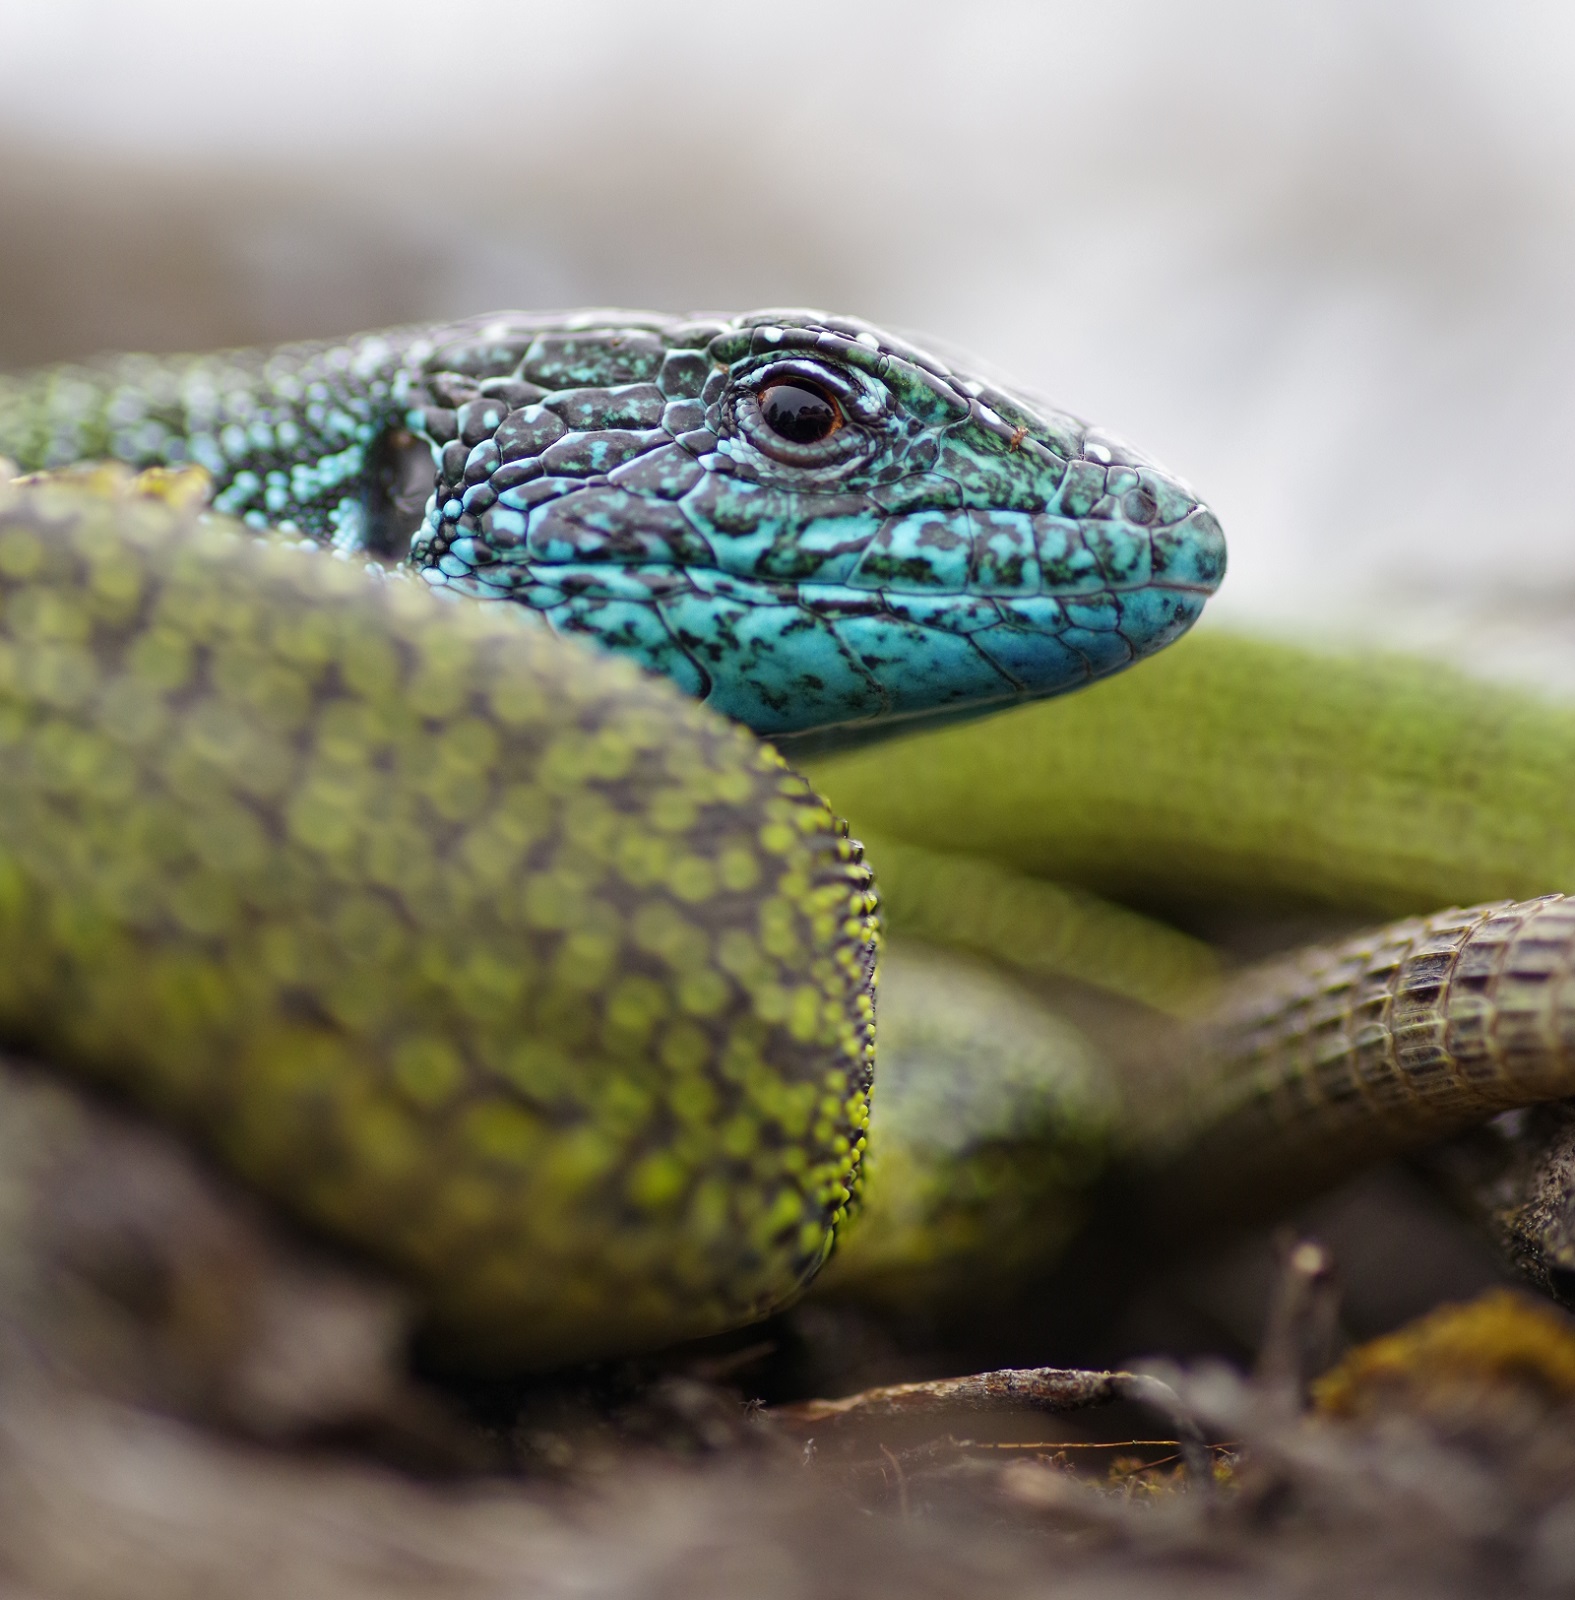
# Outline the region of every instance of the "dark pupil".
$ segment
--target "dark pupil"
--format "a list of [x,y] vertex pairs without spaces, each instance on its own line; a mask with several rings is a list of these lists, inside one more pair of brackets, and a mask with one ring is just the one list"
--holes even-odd
[[767,425],[782,438],[798,444],[811,444],[826,438],[837,427],[838,413],[830,399],[816,390],[794,383],[777,383],[766,389],[760,397],[761,413]]

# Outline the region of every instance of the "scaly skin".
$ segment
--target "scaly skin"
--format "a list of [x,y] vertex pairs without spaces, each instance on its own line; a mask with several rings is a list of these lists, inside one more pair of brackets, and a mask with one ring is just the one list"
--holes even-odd
[[975,1313],[985,1298],[1006,1298],[1059,1256],[1087,1218],[1095,1179],[1103,1173],[1121,1136],[1121,1111],[1106,1064],[1078,1031],[1004,976],[940,950],[896,942],[883,949],[880,978],[879,1079],[862,1189],[863,1202],[812,1292],[905,1312],[960,1308]]
[[[1212,952],[1164,924],[1136,918],[1131,905],[1192,914],[1227,907],[1324,907],[1357,917],[1420,914],[1440,907],[1575,889],[1575,835],[1568,826],[1567,796],[1575,790],[1575,710],[1542,697],[1472,679],[1439,663],[1374,653],[1340,654],[1210,629],[1190,636],[1156,662],[1071,699],[1009,713],[986,727],[942,729],[870,751],[809,760],[806,770],[877,854],[892,932],[955,942],[1016,966],[1074,977],[1167,1011],[1190,1014],[1214,987]],[[1017,908],[1011,924],[996,914],[1007,903]]]
[[1568,1301],[1575,1257],[1575,1160],[1568,1097],[1575,1096],[1575,899],[1553,896],[1407,920],[1243,972],[1218,991],[1195,1022],[1162,1035],[1141,1090],[1120,1107],[1097,1051],[1062,1020],[1002,979],[894,944],[882,990],[882,1090],[872,1122],[867,1204],[819,1285],[825,1292],[901,1309],[973,1314],[988,1295],[1011,1292],[1053,1263],[1091,1209],[1090,1179],[1107,1175],[1102,1201],[1134,1214],[1143,1237],[1175,1247],[1227,1226],[1249,1225],[1379,1159],[1440,1141],[1510,1109],[1549,1105],[1521,1127],[1499,1128],[1489,1157],[1454,1151],[1447,1176],[1497,1232],[1507,1257],[1543,1288]]
[[[1545,829],[1527,825],[1561,786],[1559,713],[1410,664],[1344,666],[1310,655],[1226,639],[1196,639],[1179,657],[1175,672],[1152,668],[1081,703],[1025,710],[989,729],[956,728],[816,769],[863,824],[898,839],[901,878],[929,876],[914,902],[932,930],[951,920],[968,859],[934,855],[962,839],[1002,864],[1054,871],[1106,891],[1161,898],[1263,893],[1396,910],[1491,892],[1526,892],[1549,883]],[[402,420],[438,447],[440,483],[415,544],[416,559],[446,586],[533,603],[566,632],[587,630],[761,725],[806,727],[799,706],[824,722],[885,727],[892,713],[952,714],[945,694],[905,703],[900,678],[883,679],[881,650],[860,648],[865,687],[875,682],[880,702],[809,680],[789,658],[800,631],[769,623],[769,613],[845,600],[856,579],[878,575],[878,626],[895,639],[908,604],[901,585],[919,583],[938,599],[996,581],[975,537],[965,557],[934,555],[881,566],[907,517],[883,492],[890,484],[913,485],[933,474],[910,459],[913,435],[938,422],[913,402],[917,392],[892,383],[893,347],[865,365],[850,324],[825,345],[817,336],[815,360],[836,358],[849,384],[862,373],[897,391],[889,409],[871,407],[868,453],[844,478],[863,499],[860,511],[840,514],[843,535],[862,518],[871,531],[850,549],[823,547],[807,556],[787,538],[786,523],[825,539],[824,489],[794,465],[793,487],[750,478],[752,440],[740,418],[757,365],[778,360],[781,335],[761,346],[759,331],[711,329],[710,401],[700,395],[720,429],[708,442],[677,430],[677,413],[662,438],[634,437],[653,403],[634,367],[616,367],[630,343],[659,379],[693,333],[653,321],[581,337],[561,325],[487,340],[473,326],[459,336],[462,354],[422,355],[388,335],[338,364],[331,350],[236,363],[226,384],[202,361],[162,381],[215,396],[210,409],[255,413],[315,362],[350,373],[352,398],[383,382],[407,406]],[[1212,1151],[1204,1172],[1284,1177],[1297,1166],[1328,1170],[1378,1149],[1404,1146],[1506,1105],[1569,1091],[1571,1074],[1556,1050],[1531,1064],[1510,1054],[1479,1059],[1473,1094],[1461,1091],[1464,1057],[1451,1046],[1456,1069],[1405,1078],[1405,1041],[1419,1030],[1449,1035],[1456,1004],[1448,985],[1421,999],[1409,983],[1402,1007],[1389,992],[1408,961],[1377,962],[1354,989],[1350,956],[1307,959],[1267,1005],[1234,1002],[1208,1023],[1207,1076],[1226,1074],[1188,1150]],[[864,1272],[869,1283],[951,1279],[957,1262],[978,1254],[1012,1217],[1063,1234],[1081,1174],[1096,1166],[1109,1114],[1091,1099],[1086,1071],[1067,1074],[1064,1051],[1047,1070],[1024,1078],[1036,1108],[1008,1095],[1005,1122],[994,1133],[977,1132],[955,1169],[982,1179],[963,1208],[945,1209],[923,1182],[893,1182],[886,1224],[857,1239],[844,1274]],[[1002,438],[972,412],[941,424],[954,436],[940,448],[965,501],[945,525],[954,540],[984,521],[997,545],[1017,494],[1039,555],[1044,535],[1069,510],[1063,469],[1053,497],[1030,472],[1005,490],[982,466],[1011,471],[1024,439]],[[127,368],[94,387],[79,379],[45,378],[11,392],[12,422],[26,418],[33,434],[16,433],[36,460],[64,455],[90,447],[93,430],[81,419],[113,412],[124,422],[148,372],[132,370],[132,393],[115,392]],[[360,499],[342,494],[349,458],[286,481],[297,529],[366,544],[377,520],[365,509],[391,413],[373,409],[358,424]],[[223,427],[192,431],[192,414],[165,412],[185,430],[163,456],[206,452],[228,475],[228,504],[258,492],[244,462],[260,438],[247,431],[226,451]],[[983,1144],[1028,1150],[1025,1127],[1060,1120],[1052,1134],[1060,1170],[1020,1183],[1027,1169],[966,1163]],[[705,648],[675,623],[674,595],[743,598],[768,625],[743,639],[725,607],[711,606]],[[1201,569],[1171,565],[1119,601],[1123,632],[1145,614],[1146,596],[1199,593]],[[1408,1084],[1403,1112],[1387,1119],[1356,1089],[1356,1064],[1387,1059],[1392,1080]],[[922,1075],[926,1054],[952,1054],[962,1035],[952,1025],[974,1002],[943,1003],[939,1035],[913,1001],[920,1037],[908,1050]],[[1190,971],[1188,951],[1173,940],[1143,936],[1135,918],[1111,908],[1110,929],[1148,954]],[[1479,1008],[1491,1033],[1531,992],[1512,962]],[[1088,507],[1076,536],[1095,552],[1101,580],[1109,586],[1112,504]],[[596,1320],[616,1344],[658,1336],[607,1317],[605,1299],[563,1346],[596,1348]],[[1363,952],[1438,941],[1438,925],[1376,934]],[[600,377],[596,395],[525,392],[535,379]],[[888,1172],[926,1144],[921,1132],[896,1128]],[[1017,699],[1068,686],[1059,667],[1032,682],[1013,682]],[[937,659],[930,628],[908,656],[922,682]],[[1181,521],[1204,537],[1188,559],[1207,560],[1211,541],[1206,513],[1189,511]],[[636,542],[634,589],[609,580],[631,553],[629,527],[645,530]],[[628,450],[636,470],[617,481],[605,452]],[[1014,614],[1001,593],[987,594],[992,629]],[[54,417],[54,456],[38,446],[39,417]],[[1162,641],[1175,616],[1138,638],[1140,648]],[[815,624],[846,653],[841,621]],[[1310,1055],[1307,1018],[1320,1017],[1316,1038],[1326,1043]],[[729,703],[727,686],[741,671],[746,697]],[[1098,902],[1078,901],[1072,909],[1087,927]],[[366,349],[397,355],[392,377]],[[550,372],[543,360],[602,364]],[[1166,1148],[1182,1121],[1168,1121],[1156,1143]],[[1537,752],[1535,760],[1499,760],[1504,750]],[[998,681],[978,696],[987,705],[1002,698]],[[1011,416],[1004,397],[991,397],[993,416]],[[794,583],[781,576],[781,562],[799,561]],[[1052,439],[1068,456],[1088,443]],[[1063,612],[1056,638],[1077,638]],[[652,1311],[652,1328],[669,1326],[670,1312]],[[1506,913],[1511,919],[1549,915],[1545,910]],[[919,1196],[905,1219],[897,1200]],[[962,930],[963,939],[988,947],[990,940]],[[1359,1042],[1351,1018],[1370,1024]],[[1090,656],[1083,677],[1105,669]]]
[[[716,1054],[691,1079],[649,1050],[654,1012],[683,1010],[683,984],[705,981],[711,949],[704,941],[666,956],[677,1004],[661,1003],[661,984],[613,984],[612,999],[643,999],[627,1040],[612,1029],[611,999],[597,1039],[578,1022],[587,921],[636,929],[611,964],[634,962],[644,950],[638,928],[678,887],[688,920],[705,928],[719,909],[669,880],[581,905],[579,928],[535,927],[498,917],[512,885],[493,876],[508,841],[478,845],[517,805],[454,814],[453,787],[433,759],[454,740],[451,691],[426,706],[411,678],[365,673],[347,684],[336,662],[386,642],[456,649],[456,639],[495,650],[469,729],[494,718],[533,650],[548,693],[526,703],[582,736],[565,684],[578,681],[579,657],[544,637],[301,552],[204,542],[144,508],[77,495],[66,488],[21,495],[0,520],[0,610],[12,639],[0,656],[12,751],[0,843],[9,843],[10,918],[0,924],[11,1037],[142,1097],[308,1220],[390,1262],[414,1282],[451,1355],[486,1364],[542,1363],[736,1321],[791,1291],[815,1257],[764,1262],[784,1287],[737,1299],[738,1259],[719,1260],[690,1207],[664,1205],[646,1179],[664,1151],[601,1127],[611,1102],[693,1094],[716,1081]],[[1087,1185],[1114,1146],[1158,1170],[1160,1213],[1172,1227],[1213,1210],[1247,1209],[1300,1174],[1318,1176],[1512,1106],[1575,1088],[1575,1064],[1562,1056],[1562,988],[1547,977],[1575,967],[1575,921],[1562,901],[1490,917],[1433,919],[1248,979],[1204,1025],[1182,1107],[1122,1128],[1087,1045],[997,981],[910,957],[894,968],[888,1018],[888,1107],[874,1166],[874,1200],[827,1286],[892,1305],[972,1303],[1053,1258],[1087,1206]],[[592,791],[609,788],[637,841],[650,771],[564,773],[561,834],[549,828],[529,845],[531,867],[555,874],[555,852],[595,873]],[[686,1185],[746,1195],[782,1152],[781,1105],[744,1104],[765,1149],[741,1160],[737,1141],[681,1143],[674,1151]],[[821,891],[849,908],[831,976],[863,995],[864,879],[846,854]],[[661,725],[674,707],[647,681],[647,700],[624,707],[627,675],[605,693],[643,731],[667,741],[669,782],[693,748]],[[378,873],[378,836],[437,842],[439,870],[402,885]],[[547,1154],[578,1142],[576,1162],[594,1152],[602,1181],[540,1216],[564,1175]],[[517,706],[512,731],[526,781],[541,774],[540,732]],[[696,854],[716,848],[733,808],[693,822]],[[500,993],[499,978],[527,964],[543,978],[530,995]],[[429,1061],[401,1049],[421,1026],[443,1046]],[[551,1057],[567,1090],[544,1109],[538,1096]],[[179,682],[182,639],[198,638],[204,658]],[[400,771],[426,774],[425,793],[401,795]],[[698,1302],[705,1272],[720,1273],[715,1300]],[[830,1179],[833,1203],[851,1187],[846,1168]],[[756,1087],[786,1073],[780,1049]],[[835,1204],[816,1236],[823,1247],[842,1207]],[[265,824],[248,850],[248,814]]]
[[825,1257],[857,1179],[871,1074],[873,929],[868,873],[822,803],[765,747],[629,664],[308,551],[265,545],[140,502],[61,488],[0,491],[0,1020],[6,1039],[135,1097],[298,1215],[393,1266],[417,1286],[437,1332],[473,1362],[540,1365],[715,1331],[760,1315],[794,1295]]
[[[1224,546],[1216,521],[1185,486],[1127,448],[1067,415],[983,383],[858,320],[781,310],[719,321],[606,311],[554,317],[514,314],[362,336],[344,343],[160,360],[134,357],[0,381],[0,452],[33,469],[107,456],[138,466],[198,462],[216,478],[218,510],[343,547],[397,553],[415,533],[409,560],[431,583],[483,598],[511,600],[671,677],[687,692],[764,735],[844,735],[978,712],[1079,687],[1164,646],[1189,626],[1224,574]],[[779,382],[808,382],[834,402],[843,424],[821,442],[791,443],[766,423],[760,396]],[[425,515],[402,509],[411,480],[427,498]]]
[[1256,969],[1240,978],[1189,1040],[1193,1061],[1176,1076],[1177,1093],[1140,1108],[1134,1142],[1158,1176],[1152,1179],[1168,1227],[1183,1231],[1203,1217],[1238,1214],[1247,1196],[1260,1204],[1328,1182],[1379,1156],[1433,1142],[1504,1111],[1575,1094],[1575,899],[1553,895],[1412,919]]
[[[511,316],[365,336],[345,343],[164,360],[134,357],[0,381],[0,447],[33,469],[107,455],[137,466],[198,462],[215,476],[218,507],[249,522],[391,557],[415,536],[410,558],[428,581],[452,591],[521,603],[563,632],[582,634],[670,675],[686,690],[763,733],[842,737],[961,715],[1080,686],[1164,645],[1189,624],[1223,573],[1223,546],[1215,520],[1183,486],[1128,449],[1064,414],[1005,393],[863,323],[805,313],[764,313],[723,322],[599,312],[562,318]],[[775,377],[808,380],[835,398],[846,423],[821,446],[787,446],[765,426],[759,396]],[[406,505],[424,465],[424,517]]]
[[1575,710],[1522,691],[1483,683],[1435,662],[1372,654],[1346,656],[1207,629],[1130,674],[1063,701],[1009,712],[985,725],[943,729],[874,750],[811,760],[809,776],[859,832],[933,850],[965,850],[1002,866],[1151,906],[1219,903],[1321,905],[1377,916],[1416,915],[1447,905],[1575,890],[1575,831],[1569,827],[1569,796],[1575,792]]
[[[1565,982],[1575,951],[1566,901],[1433,914],[1244,974],[1224,990],[1172,931],[1087,896],[1089,887],[1158,906],[1285,903],[1380,915],[1575,887],[1568,795],[1575,790],[1575,710],[1532,694],[1482,683],[1430,661],[1331,653],[1205,630],[1141,670],[1074,700],[1015,712],[985,728],[956,728],[811,764],[812,777],[864,836],[900,844],[876,853],[895,933],[962,928],[962,942],[1024,967],[1061,971],[1172,1010],[1206,1009],[1193,1031],[1177,1030],[1119,1133],[1153,1221],[1181,1231],[1212,1217],[1245,1216],[1377,1158],[1441,1138],[1503,1110],[1575,1094]],[[1515,1258],[1541,1286],[1568,1294],[1571,1218],[1567,1122],[1554,1114],[1529,1122],[1509,1174],[1472,1185]],[[991,925],[981,909],[1013,899],[1028,905],[1038,944]],[[1056,948],[1069,932],[1092,928],[1104,970]],[[1084,886],[1071,898],[1036,872]]]

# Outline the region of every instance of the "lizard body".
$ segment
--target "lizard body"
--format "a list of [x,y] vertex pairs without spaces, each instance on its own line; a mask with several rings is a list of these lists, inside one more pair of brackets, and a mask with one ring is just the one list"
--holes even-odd
[[[17,490],[0,530],[0,616],[8,629],[10,976],[0,1015],[8,1037],[151,1105],[292,1211],[412,1277],[449,1348],[495,1365],[550,1363],[715,1331],[766,1313],[798,1291],[825,1257],[857,1186],[869,1089],[873,926],[868,874],[822,804],[717,709],[764,733],[846,737],[1072,689],[1163,645],[1189,624],[1224,570],[1214,519],[1178,481],[1072,418],[996,390],[865,324],[793,312],[701,321],[595,312],[562,318],[509,316],[315,346],[50,371],[0,383],[0,447],[37,470],[108,456],[138,467],[203,467],[220,513],[361,559],[335,562],[64,485]],[[583,648],[585,639],[632,656],[714,710]],[[405,582],[367,568],[409,544]],[[420,512],[407,491],[412,458],[432,483]]]
[[[711,705],[780,738],[847,739],[974,713],[1075,688],[1165,644],[1188,624],[1223,569],[1217,527],[1191,494],[1142,459],[1063,416],[961,378],[922,353],[854,322],[784,314],[695,323],[595,313],[569,319],[491,318],[451,329],[378,335],[350,344],[161,364],[135,360],[21,380],[0,391],[0,441],[34,467],[108,453],[136,463],[198,461],[216,474],[222,510],[350,551],[395,556],[416,519],[408,482],[411,461],[432,460],[436,479],[410,543],[410,562],[439,590],[515,603],[489,609],[544,618],[559,632],[588,636],[670,676]],[[60,989],[52,978],[21,986],[10,1026],[22,1037],[87,1061],[90,1071],[136,1071],[119,1082],[197,1126],[246,1172],[299,1211],[427,1278],[437,1319],[487,1360],[536,1362],[654,1342],[744,1320],[791,1296],[825,1255],[857,1180],[867,1064],[868,889],[855,855],[836,843],[830,816],[800,789],[790,797],[819,851],[820,872],[789,872],[792,900],[812,928],[802,952],[822,997],[821,1037],[807,1020],[788,1024],[788,1033],[840,1062],[815,1135],[820,1156],[804,1161],[791,1133],[797,1114],[785,1111],[779,1090],[794,1074],[774,1062],[726,1133],[716,1096],[717,1040],[690,1052],[711,1088],[692,1100],[709,1156],[674,1141],[669,1111],[681,1059],[654,1042],[684,983],[662,1000],[648,984],[633,1007],[634,1055],[659,1068],[642,1092],[665,1126],[657,1138],[607,1138],[609,1111],[581,1097],[566,1108],[530,1107],[545,1138],[541,1164],[523,1125],[490,1146],[461,1136],[441,1163],[434,1193],[465,1195],[453,1154],[479,1161],[494,1192],[492,1215],[473,1186],[467,1199],[485,1246],[409,1231],[419,1158],[393,1180],[375,1170],[399,1144],[398,1116],[409,1122],[420,1066],[400,1070],[385,1032],[361,1081],[400,1108],[371,1136],[339,1107],[327,1106],[313,1146],[360,1143],[370,1171],[352,1179],[340,1149],[340,1196],[315,1162],[309,1179],[296,1151],[248,1144],[262,1129],[287,1126],[298,1083],[265,1113],[211,1105],[214,1065],[225,1049],[208,1047],[206,1068],[173,1070],[184,1086],[142,1077],[148,1061],[109,1029],[83,1045],[60,1020]],[[837,798],[856,793],[852,813],[903,840],[936,842],[929,823],[913,824],[914,805],[945,816],[950,778],[924,777],[924,762],[940,751],[943,770],[956,749],[981,749],[985,729],[947,729],[881,750],[897,780],[885,809],[851,787],[867,757],[857,755],[823,769]],[[1262,1066],[1262,1105],[1293,1083],[1314,1083],[1306,1059],[1275,1054],[1330,985],[1304,971],[1267,1010],[1213,1040],[1214,1062],[1250,1059]],[[998,785],[980,781],[993,756],[968,773],[984,804],[961,840],[986,856],[1039,868],[1054,860],[1053,824],[1012,856],[992,818],[1012,803],[1030,809],[1019,775],[1043,764],[1046,741],[1017,744],[1019,773]],[[561,925],[535,929],[562,938],[547,969],[600,1005],[631,992],[624,946],[607,966],[608,931],[615,916],[601,926],[602,968],[582,961],[595,936],[571,958],[562,955],[585,930]],[[1085,1100],[1058,1146],[1067,1162],[1068,1189],[1099,1145],[1100,1111],[1074,1074],[1073,1097]],[[1499,1072],[1495,1093],[1456,1111],[1479,1116],[1487,1106],[1561,1093],[1566,1071],[1558,1062],[1542,1075]],[[741,1184],[763,1197],[793,1195],[794,1217],[765,1208],[766,1221],[754,1231],[717,1200]],[[1123,746],[1095,723],[1083,746],[1118,774],[1156,745]],[[499,1226],[497,1198],[508,1186],[498,1173],[513,1164],[512,1181],[533,1195],[528,1222]],[[821,439],[772,438],[768,413],[792,432],[817,405],[835,414],[838,424]],[[404,586],[373,586],[345,601],[353,615],[404,605]],[[1423,1114],[1378,1143],[1404,1143],[1449,1123],[1424,1089]],[[252,993],[253,1019],[301,1005],[301,996],[263,985]],[[53,882],[43,873],[44,905],[81,908],[83,878]],[[54,573],[51,606],[64,614],[76,606],[82,570]],[[1075,823],[1106,839],[1120,824],[1110,805],[1093,804]],[[209,681],[222,688],[232,675],[221,663],[230,641],[204,635]],[[179,1007],[135,1034],[142,1041],[181,1037]],[[1197,865],[1163,842],[1154,857],[1184,880],[1196,881]],[[1328,1151],[1343,1135],[1343,1126],[1293,1137],[1298,1148]],[[506,1076],[482,1048],[481,1098],[496,1097]],[[578,658],[571,653],[537,674],[540,681],[578,680]],[[582,1025],[571,1077],[582,1092],[606,1070],[597,1065],[584,1077]],[[1346,1016],[1372,1014],[1367,990],[1341,989]],[[516,650],[511,623],[494,619],[487,649]],[[690,943],[695,977],[711,970],[720,948]],[[243,589],[259,575],[230,549],[212,571],[246,573]],[[375,789],[342,784],[341,808],[372,803]],[[570,825],[571,806],[549,848],[585,846]],[[752,993],[746,999],[769,1029],[785,1019]],[[566,1009],[549,1001],[547,1034],[564,1037]],[[306,724],[315,740],[322,682],[314,679]],[[743,1239],[743,1256],[717,1263],[716,1242]],[[583,1160],[581,1206],[561,1169]],[[579,769],[576,793],[593,815],[594,783]],[[527,938],[518,966],[535,971],[542,954]],[[233,1029],[235,1000],[220,998],[212,1008]],[[81,561],[71,534],[50,557]],[[195,588],[180,593],[197,620],[205,614]],[[1128,887],[1118,876],[1086,875],[1101,889]],[[442,607],[420,625],[443,639]],[[606,1083],[628,1086],[627,1063],[613,1067]],[[391,1215],[406,1236],[391,1246],[384,1230]],[[71,860],[67,834],[50,838],[61,860]],[[139,648],[128,636],[103,646],[109,653]],[[56,506],[51,512],[69,531],[77,514]],[[23,591],[36,596],[34,572],[18,571]],[[1363,977],[1383,984],[1405,961]],[[1151,731],[1162,742],[1176,727],[1162,718]],[[27,527],[39,512],[31,501],[16,514]],[[187,830],[194,818],[176,810],[173,831]],[[345,1020],[318,999],[314,1004],[339,1028]],[[519,1175],[526,1166],[550,1175],[531,1184]],[[429,1093],[446,1070],[428,1062]],[[28,667],[20,681],[23,696],[37,692]],[[745,1156],[772,1169],[745,1176]],[[465,983],[449,967],[443,979],[462,993]],[[1138,829],[1125,842],[1140,853],[1146,838]],[[543,1067],[526,1070],[525,1100]],[[342,686],[331,662],[329,703]],[[322,911],[308,909],[302,925],[322,924]],[[472,720],[487,726],[497,719],[492,706]],[[608,1015],[591,1055],[607,1046]],[[1204,1132],[1230,1126],[1227,1109]],[[669,905],[674,885],[663,883],[657,898]],[[540,776],[526,755],[526,787]],[[438,730],[430,760],[452,730]],[[800,397],[786,402],[772,391],[785,387]],[[642,716],[664,717],[642,701]],[[347,882],[366,870],[358,859]]]

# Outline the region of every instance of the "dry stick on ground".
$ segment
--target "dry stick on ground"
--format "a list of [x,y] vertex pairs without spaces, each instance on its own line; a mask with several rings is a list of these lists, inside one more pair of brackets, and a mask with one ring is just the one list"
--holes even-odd
[[836,1400],[811,1400],[769,1408],[764,1415],[787,1428],[803,1430],[854,1419],[937,1417],[956,1411],[978,1412],[1028,1409],[1067,1412],[1128,1400],[1160,1411],[1176,1430],[1176,1442],[1193,1480],[1204,1487],[1213,1483],[1208,1442],[1174,1390],[1156,1378],[1138,1373],[1043,1367],[999,1370],[960,1377],[878,1387]]

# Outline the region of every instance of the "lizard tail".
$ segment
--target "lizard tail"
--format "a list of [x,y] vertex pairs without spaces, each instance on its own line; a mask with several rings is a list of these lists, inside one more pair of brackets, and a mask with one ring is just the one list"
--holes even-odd
[[1144,1186],[1168,1230],[1230,1216],[1265,1199],[1294,1199],[1375,1159],[1436,1141],[1508,1109],[1575,1095],[1575,896],[1551,895],[1408,919],[1244,973],[1184,1039],[1185,1068],[1173,1080],[1185,1086],[1185,1103],[1153,1108],[1138,1136]]

